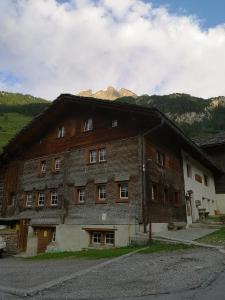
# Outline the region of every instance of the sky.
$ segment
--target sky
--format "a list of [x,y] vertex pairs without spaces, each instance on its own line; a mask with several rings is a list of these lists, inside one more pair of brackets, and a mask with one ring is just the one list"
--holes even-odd
[[0,90],[25,93],[52,100],[62,93],[77,93],[82,90],[91,89],[95,91],[112,86],[119,88],[123,87],[131,90],[138,94],[157,94],[186,93],[196,96],[207,98],[225,95],[225,0],[67,0],[0,0]]

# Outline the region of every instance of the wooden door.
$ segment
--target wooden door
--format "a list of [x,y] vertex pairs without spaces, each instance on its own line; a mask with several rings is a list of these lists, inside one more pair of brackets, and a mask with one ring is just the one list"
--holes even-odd
[[37,253],[41,253],[45,252],[46,249],[49,244],[51,243],[53,235],[54,229],[55,228],[47,227],[41,227],[36,229],[38,242],[37,249]]
[[28,228],[29,220],[25,219],[21,220],[20,219],[20,224],[18,236],[19,237],[18,240],[18,247],[19,251],[26,251],[27,244]]

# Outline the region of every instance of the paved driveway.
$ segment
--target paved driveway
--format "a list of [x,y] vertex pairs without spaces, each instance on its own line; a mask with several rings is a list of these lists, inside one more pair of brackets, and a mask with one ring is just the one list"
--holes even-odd
[[[124,299],[128,297],[135,299],[152,295],[172,293],[172,295],[177,295],[185,291],[203,286],[208,286],[214,279],[219,274],[225,269],[225,255],[215,250],[211,250],[203,248],[196,248],[196,249],[167,253],[143,254],[135,254],[131,256],[122,257],[111,260],[82,260],[72,259],[41,261],[26,261],[19,259],[9,258],[0,260],[1,279],[0,292],[0,299],[9,300],[13,299],[21,299],[16,292],[15,298],[9,294],[14,292],[13,287],[24,291],[39,286],[52,280],[59,279],[63,276],[68,276],[67,280],[60,284],[55,284],[48,289],[45,287],[28,299],[37,299],[35,300],[47,299]],[[163,299],[162,295],[158,298]],[[6,286],[8,290],[4,290]]]

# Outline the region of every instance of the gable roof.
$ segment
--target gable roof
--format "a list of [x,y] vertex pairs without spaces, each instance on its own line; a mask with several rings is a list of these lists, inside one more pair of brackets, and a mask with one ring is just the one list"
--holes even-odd
[[184,134],[182,130],[175,125],[172,121],[156,108],[151,108],[130,104],[106,100],[102,100],[94,98],[77,96],[69,94],[61,94],[53,103],[27,125],[3,148],[3,152],[0,158],[0,163],[6,161],[20,153],[21,149],[27,146],[48,126],[54,121],[56,117],[60,115],[62,111],[71,106],[80,107],[88,106],[89,107],[100,108],[134,114],[141,117],[149,117],[149,125],[153,126],[158,124],[162,121],[162,125],[174,135],[179,142],[179,146],[212,171],[217,174],[223,172],[193,141]]

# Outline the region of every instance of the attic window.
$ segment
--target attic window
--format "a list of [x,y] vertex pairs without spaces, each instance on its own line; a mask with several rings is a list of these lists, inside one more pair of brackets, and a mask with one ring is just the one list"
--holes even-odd
[[87,119],[84,123],[84,126],[83,131],[86,132],[94,130],[93,129],[93,120],[91,118]]
[[113,129],[114,127],[118,127],[118,120],[112,120],[112,125]]
[[58,130],[58,138],[61,138],[65,137],[65,127],[63,126],[61,127],[59,127]]

